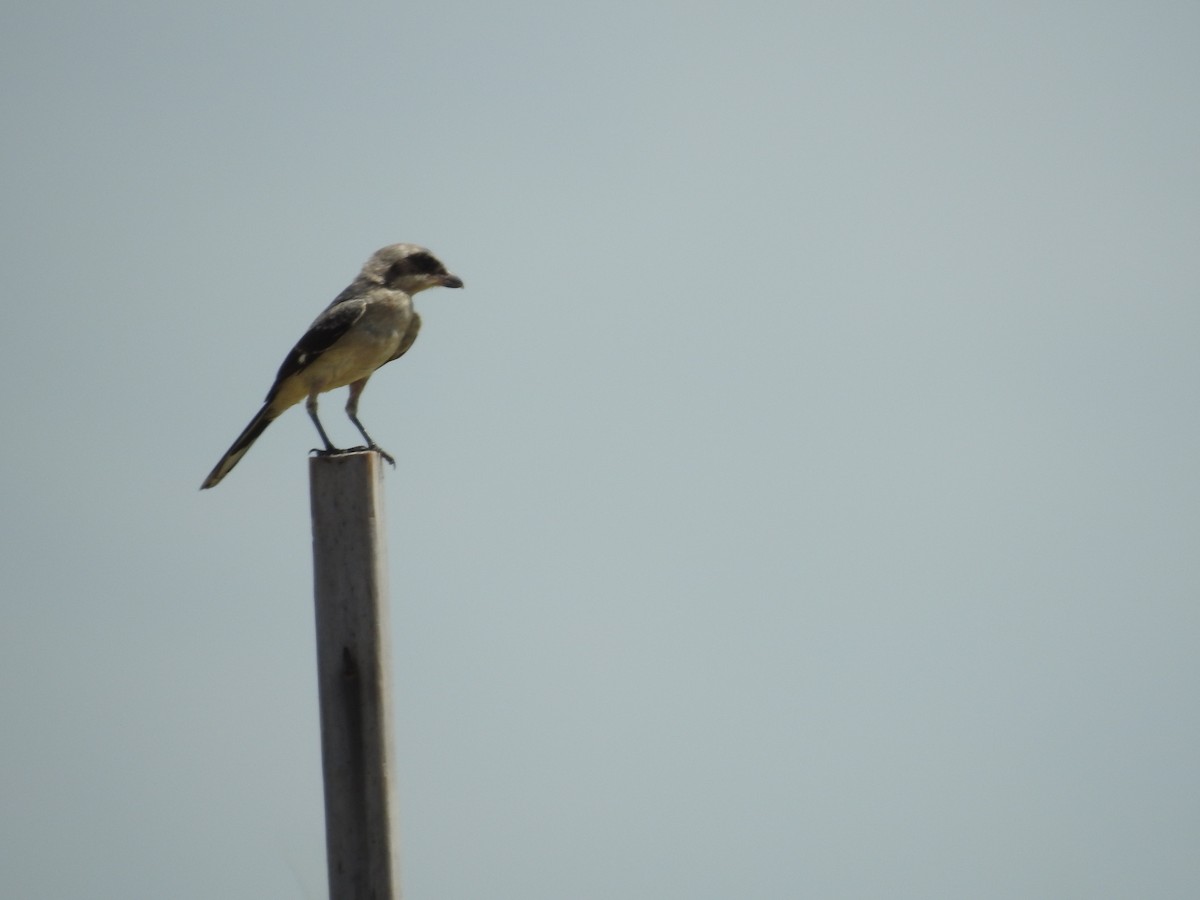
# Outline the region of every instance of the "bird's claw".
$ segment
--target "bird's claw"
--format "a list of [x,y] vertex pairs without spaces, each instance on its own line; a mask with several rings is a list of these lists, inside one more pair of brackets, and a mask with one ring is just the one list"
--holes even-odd
[[394,459],[387,451],[375,444],[371,444],[369,447],[362,449],[368,449],[376,451],[394,470],[396,464]]
[[373,451],[379,454],[391,467],[395,468],[395,459],[386,451],[377,445],[372,444],[365,446],[361,445],[347,448],[338,448],[334,447],[324,448],[313,448],[309,451],[309,455],[314,455],[318,457],[333,457],[360,452]]

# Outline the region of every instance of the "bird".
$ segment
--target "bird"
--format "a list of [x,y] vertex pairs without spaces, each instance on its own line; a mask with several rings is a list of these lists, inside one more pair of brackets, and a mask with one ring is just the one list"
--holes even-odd
[[335,447],[329,439],[318,416],[318,394],[349,385],[349,397],[344,410],[366,442],[366,449],[373,450],[394,466],[394,459],[373,440],[357,417],[358,401],[371,375],[382,366],[404,355],[414,344],[422,322],[411,301],[414,295],[432,287],[463,288],[463,280],[450,272],[429,250],[413,244],[401,243],[384,246],[369,258],[356,278],[319,315],[284,360],[262,406],[205,479],[200,490],[214,487],[233,469],[271,422],[302,399],[325,447],[312,451],[322,456],[348,452]]

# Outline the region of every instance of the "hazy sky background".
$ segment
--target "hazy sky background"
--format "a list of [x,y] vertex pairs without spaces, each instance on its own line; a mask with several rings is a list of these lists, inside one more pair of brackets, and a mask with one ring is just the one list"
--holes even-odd
[[[387,475],[403,883],[407,900],[726,900],[730,898],[1190,898],[1200,883],[1200,426],[1195,395],[1200,374],[1200,5],[1189,3],[434,2],[50,3],[10,4],[1,16],[4,314],[0,350],[5,427],[0,555],[0,895],[13,898],[316,898],[325,894],[306,453],[318,440],[302,409],[281,418],[214,492],[197,486],[255,410],[289,347],[379,245],[407,240],[430,246],[468,286],[419,296],[424,329],[414,351],[373,380],[359,412],[401,464]],[[355,442],[338,392],[323,403],[334,440]]]

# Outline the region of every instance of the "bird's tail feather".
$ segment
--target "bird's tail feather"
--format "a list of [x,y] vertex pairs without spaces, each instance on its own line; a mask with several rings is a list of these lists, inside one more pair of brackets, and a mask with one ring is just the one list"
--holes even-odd
[[214,487],[231,471],[275,417],[268,403],[264,405],[234,442],[202,484],[201,490]]

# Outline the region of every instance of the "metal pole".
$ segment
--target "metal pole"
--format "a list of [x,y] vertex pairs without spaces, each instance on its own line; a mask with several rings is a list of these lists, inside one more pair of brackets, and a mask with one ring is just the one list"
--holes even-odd
[[309,468],[314,552],[314,584],[329,891],[331,900],[394,900],[399,897],[393,838],[396,832],[392,793],[393,765],[386,551],[380,457],[372,451],[311,459]]

